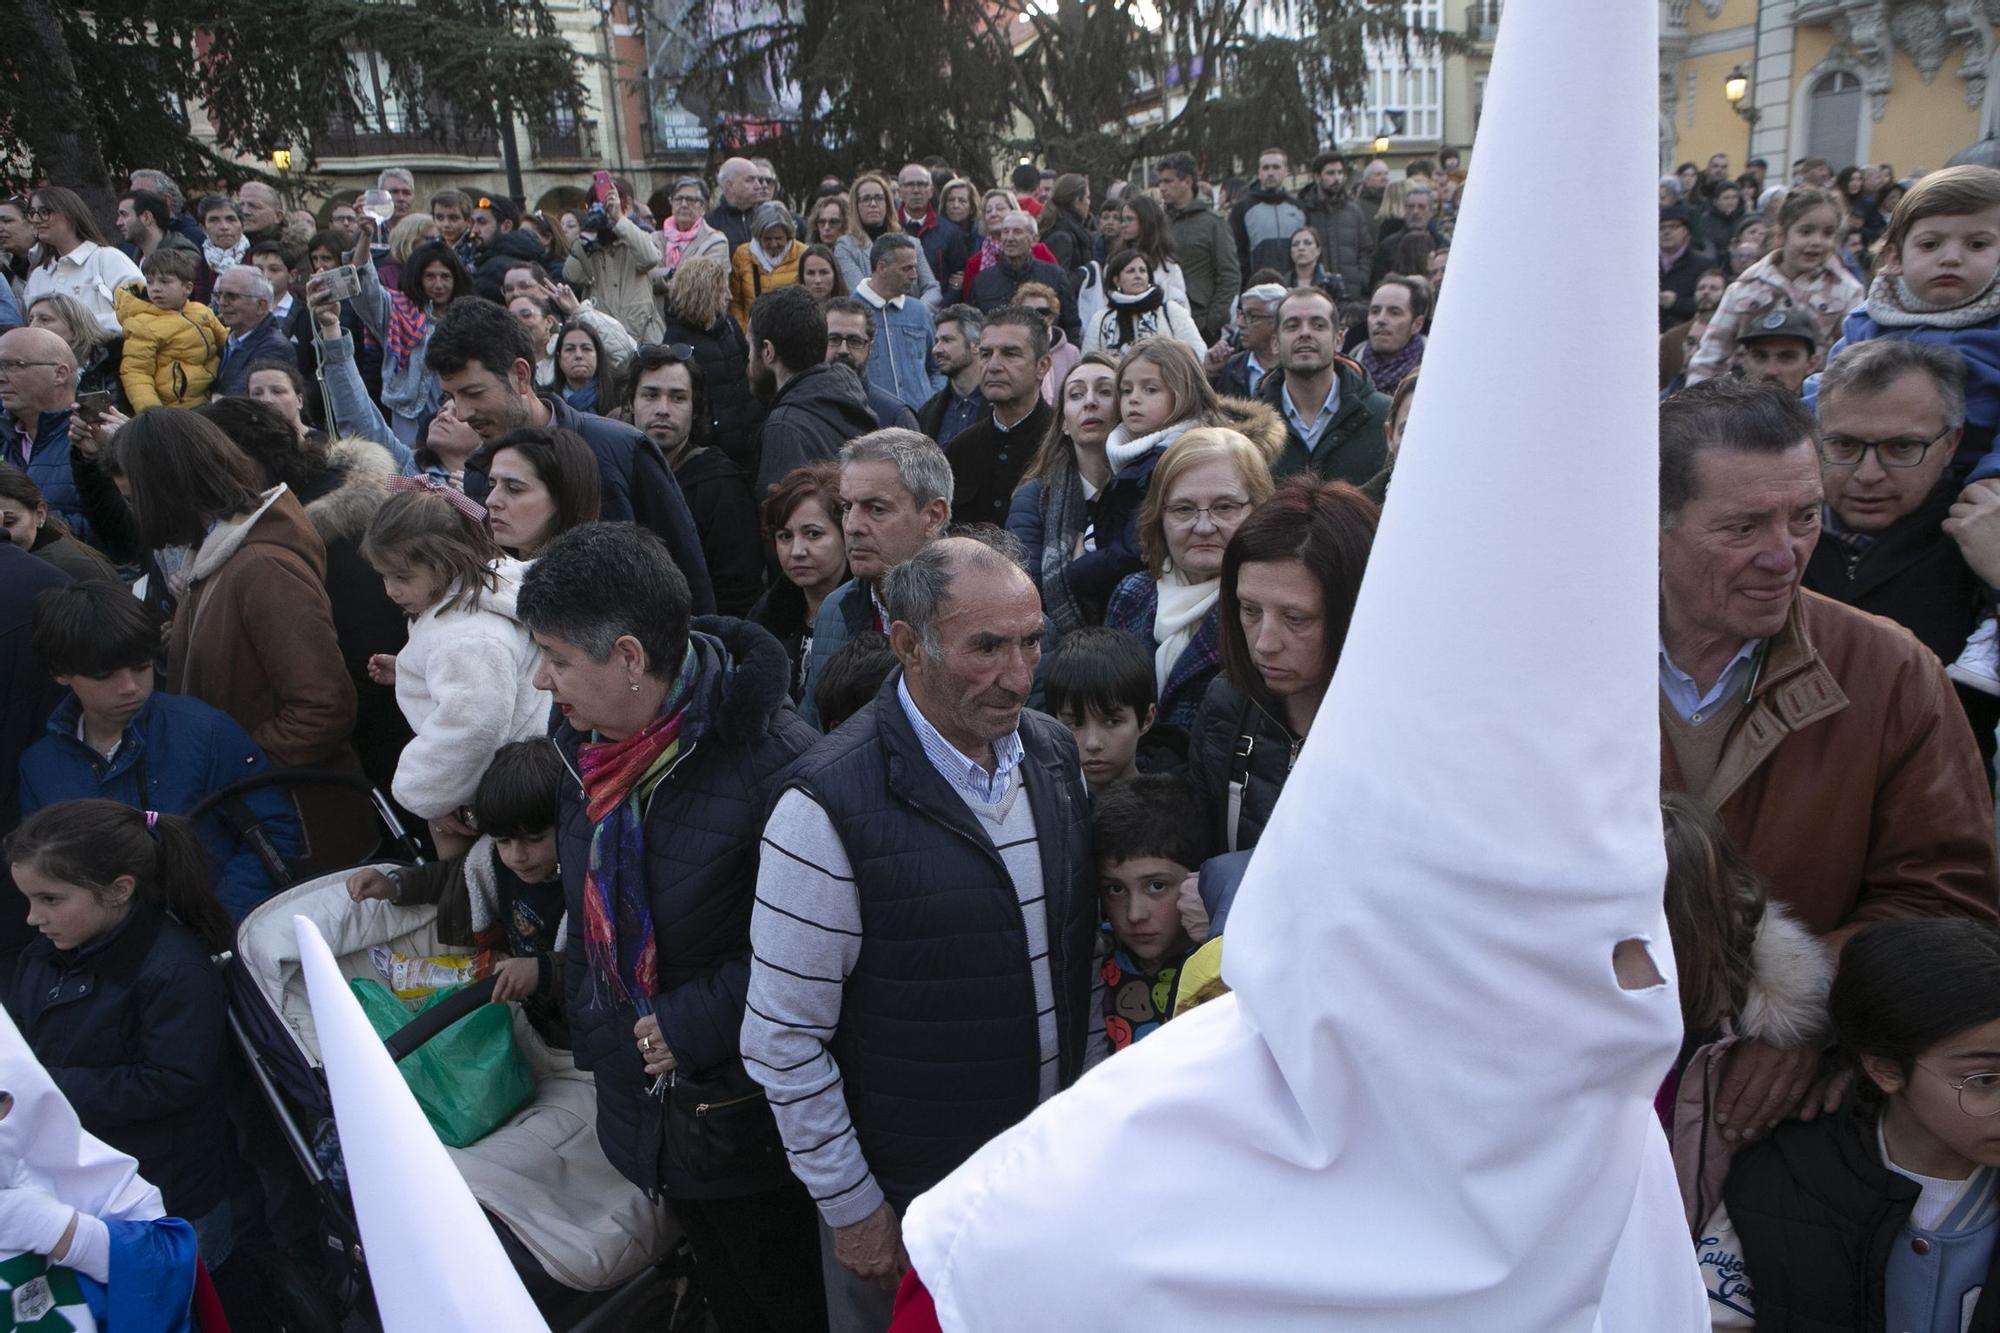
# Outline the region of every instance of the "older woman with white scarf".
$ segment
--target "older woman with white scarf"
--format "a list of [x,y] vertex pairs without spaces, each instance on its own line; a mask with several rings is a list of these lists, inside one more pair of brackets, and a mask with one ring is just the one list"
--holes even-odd
[[1154,654],[1159,721],[1189,730],[1195,722],[1203,695],[1219,669],[1218,597],[1224,552],[1234,531],[1256,506],[1272,496],[1274,485],[1264,453],[1246,436],[1228,428],[1200,427],[1186,431],[1169,447],[1154,470],[1139,520],[1140,547],[1148,568],[1121,580],[1106,610],[1105,624],[1129,633]]
[[165,1216],[159,1191],[139,1176],[136,1162],[84,1131],[74,1112],[4,1010],[0,1012],[0,1297],[10,1300],[15,1319],[32,1310],[60,1317],[77,1330],[100,1328],[120,1333],[174,1333],[194,1327],[189,1310],[196,1281],[196,1240],[190,1224]]
[[737,247],[732,257],[730,284],[730,312],[747,336],[749,326],[749,310],[759,296],[768,291],[797,283],[806,246],[796,238],[794,221],[788,209],[769,200],[756,206],[751,215],[751,240]]

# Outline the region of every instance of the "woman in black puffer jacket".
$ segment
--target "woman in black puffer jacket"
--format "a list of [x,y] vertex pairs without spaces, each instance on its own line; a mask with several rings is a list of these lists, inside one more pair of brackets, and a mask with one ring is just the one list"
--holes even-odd
[[750,389],[747,374],[748,349],[742,333],[728,313],[728,269],[719,261],[705,256],[685,260],[675,271],[664,298],[665,330],[660,341],[666,344],[684,343],[694,349],[694,359],[702,366],[710,392],[706,441],[719,449],[749,477],[757,474],[756,444],[767,406]]
[[1212,844],[1232,852],[1252,848],[1266,825],[1333,676],[1354,609],[1380,512],[1374,502],[1346,483],[1324,483],[1309,475],[1289,478],[1239,526],[1226,549],[1220,579],[1218,628],[1223,672],[1207,688],[1190,745],[1189,779],[1205,805]]

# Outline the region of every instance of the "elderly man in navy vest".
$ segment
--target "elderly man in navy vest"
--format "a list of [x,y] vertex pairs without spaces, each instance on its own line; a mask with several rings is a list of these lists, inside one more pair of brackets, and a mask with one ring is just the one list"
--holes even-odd
[[747,1068],[768,1092],[794,1171],[819,1204],[831,1328],[841,1333],[882,1333],[904,1267],[899,1218],[910,1201],[1083,1072],[1092,934],[1096,917],[1087,794],[1068,730],[1025,707],[1042,644],[1043,620],[1035,587],[1007,557],[968,537],[929,543],[885,578],[891,644],[900,665],[872,703],[788,770],[766,829],[751,931],[753,959],[742,1046]]

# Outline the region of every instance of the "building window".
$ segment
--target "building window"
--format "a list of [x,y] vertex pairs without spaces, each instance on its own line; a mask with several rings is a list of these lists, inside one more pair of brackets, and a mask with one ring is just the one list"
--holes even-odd
[[[1390,111],[1402,112],[1402,128],[1395,138],[1434,142],[1441,139],[1443,123],[1443,56],[1435,49],[1427,50],[1413,41],[1407,51],[1399,42],[1369,42],[1364,54],[1368,70],[1361,106],[1342,109],[1335,118],[1335,135],[1342,142],[1371,139],[1381,132]],[[1444,26],[1445,0],[1404,0],[1404,17],[1411,26],[1436,31]]]
[[1854,74],[1844,71],[1834,71],[1823,75],[1811,86],[1807,100],[1807,130],[1805,156],[1824,158],[1837,169],[1854,162],[1859,154],[1860,119],[1862,112],[1862,85]]
[[317,137],[316,150],[320,157],[360,157],[433,153],[482,158],[496,155],[498,142],[497,126],[468,124],[427,99],[408,103],[399,93],[377,55],[370,51],[350,52],[349,62],[360,105],[358,115],[329,115],[325,130]]

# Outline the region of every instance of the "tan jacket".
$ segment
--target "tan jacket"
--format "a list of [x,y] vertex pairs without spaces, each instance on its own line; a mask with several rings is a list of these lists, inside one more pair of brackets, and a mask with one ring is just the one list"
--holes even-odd
[[[1702,793],[1767,883],[1771,898],[1786,903],[1813,932],[1820,935],[1875,920],[1954,915],[1993,920],[2000,905],[2000,869],[1996,868],[1993,802],[1968,723],[1936,656],[1898,625],[1801,589],[1784,629],[1772,640],[1751,701],[1735,721],[1708,792]],[[1685,791],[1673,749],[1662,736],[1663,787]]]

